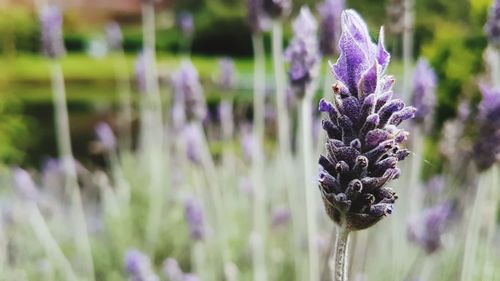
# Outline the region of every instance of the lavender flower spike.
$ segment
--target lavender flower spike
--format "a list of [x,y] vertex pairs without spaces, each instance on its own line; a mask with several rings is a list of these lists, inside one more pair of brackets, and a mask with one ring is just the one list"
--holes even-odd
[[299,15],[293,22],[294,37],[285,52],[285,58],[290,64],[290,68],[288,74],[290,82],[295,93],[301,98],[305,95],[306,89],[310,84],[314,77],[318,75],[318,62],[320,61],[317,38],[316,39],[317,26],[317,22],[308,7],[302,7]]
[[22,199],[30,201],[37,199],[39,195],[38,193],[38,189],[31,176],[27,171],[21,168],[14,168],[12,172],[13,172],[13,177],[14,185],[16,192]]
[[452,215],[452,207],[449,203],[437,205],[424,211],[423,216],[409,225],[408,230],[408,236],[410,241],[412,241],[420,246],[429,254],[434,253],[442,247],[442,243],[441,238]]
[[495,0],[490,10],[487,22],[486,23],[484,28],[489,41],[491,44],[500,48],[500,0]]
[[136,59],[135,66],[135,75],[137,87],[137,90],[141,93],[146,93],[147,91],[146,86],[147,82],[146,71],[147,66],[146,57],[144,53],[144,51],[142,51],[138,56]]
[[257,34],[261,32],[265,29],[266,23],[263,10],[263,1],[265,0],[247,0],[247,21],[252,31],[252,33]]
[[135,249],[131,249],[126,252],[124,261],[125,265],[125,269],[129,276],[129,281],[158,281],[159,279],[153,271],[151,267],[151,263],[149,257],[141,252]]
[[43,52],[47,57],[54,59],[61,57],[65,54],[65,49],[63,40],[62,21],[63,23],[61,12],[59,8],[55,6],[46,6],[42,8],[40,15],[41,29],[41,36]]
[[95,130],[97,138],[99,142],[106,151],[112,151],[116,146],[116,138],[111,128],[108,124],[104,122],[101,122],[96,125]]
[[172,258],[167,258],[163,263],[163,270],[164,274],[168,279],[170,281],[183,281],[184,279],[184,274],[178,263],[176,259]]
[[417,109],[414,121],[418,123],[423,123],[431,114],[435,106],[436,102],[436,90],[437,78],[435,73],[431,67],[426,59],[420,58],[417,62],[413,77],[413,90],[412,103]]
[[276,19],[288,16],[291,11],[292,5],[292,1],[290,0],[262,0],[263,2],[264,11],[266,15],[273,19]]
[[223,58],[219,60],[220,75],[218,83],[220,88],[223,90],[228,91],[234,89],[236,81],[235,79],[235,75],[236,71],[234,63],[232,59],[228,58]]
[[341,13],[344,8],[345,4],[345,0],[325,0],[322,4],[318,6],[318,10],[321,18],[320,29],[320,49],[323,56],[330,56],[336,54],[338,51],[337,43],[340,35],[340,21]]
[[328,114],[328,118],[322,121],[322,125],[328,136],[326,145],[327,153],[318,160],[322,168],[319,175],[319,185],[326,210],[332,220],[348,231],[360,230],[370,227],[392,212],[397,197],[394,191],[386,186],[388,182],[399,177],[400,171],[396,164],[410,155],[408,151],[400,147],[401,143],[406,140],[408,133],[397,127],[403,121],[414,117],[416,109],[405,105],[403,101],[392,98],[393,78],[384,74],[390,57],[383,45],[383,28],[379,38],[379,44],[374,44],[370,39],[366,25],[359,15],[353,9],[342,12],[342,34],[340,40],[340,56],[336,64],[331,67],[338,82],[333,86],[334,98],[333,104],[324,100],[320,101],[319,110]]
[[484,98],[479,105],[479,115],[477,121],[479,129],[479,134],[475,143],[473,155],[479,171],[486,171],[494,164],[500,160],[500,89],[491,89],[484,85],[480,85],[480,89]]
[[181,31],[184,36],[188,38],[192,37],[195,28],[194,23],[193,15],[191,13],[187,12],[183,12],[179,14],[178,20],[178,24]]
[[119,24],[118,23],[113,21],[114,22],[109,22],[106,27],[106,41],[109,49],[112,50],[118,50],[122,48],[123,35]]
[[204,240],[206,236],[206,229],[204,215],[202,207],[200,203],[196,199],[192,198],[188,198],[185,202],[184,207],[185,205],[185,212],[186,220],[188,224],[191,239],[196,240]]
[[189,60],[184,60],[181,65],[180,69],[172,76],[172,82],[175,94],[175,103],[179,103],[184,110],[185,118],[188,121],[202,120],[207,115],[207,110],[204,97],[197,70]]

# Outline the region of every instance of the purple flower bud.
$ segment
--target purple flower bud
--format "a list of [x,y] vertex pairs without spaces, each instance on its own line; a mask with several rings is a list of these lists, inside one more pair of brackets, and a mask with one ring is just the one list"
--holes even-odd
[[193,16],[191,13],[187,12],[183,12],[179,14],[178,19],[178,25],[181,31],[184,36],[189,38],[193,35],[195,26],[194,25],[194,21]]
[[397,195],[389,188],[385,186],[388,182],[399,177],[400,171],[397,167],[398,162],[403,160],[409,153],[399,145],[407,139],[407,132],[397,128],[400,123],[415,116],[415,108],[406,106],[401,100],[392,99],[393,78],[384,74],[390,57],[383,45],[383,28],[377,45],[371,41],[366,25],[356,12],[349,10],[342,13],[342,32],[340,42],[340,56],[337,62],[332,68],[334,74],[339,81],[333,86],[334,102],[320,101],[319,110],[328,113],[328,118],[321,123],[328,135],[326,146],[326,156],[321,156],[319,162],[321,167],[319,183],[322,196],[327,213],[333,221],[353,231],[368,228],[393,212],[393,208]]
[[95,129],[96,135],[99,142],[106,151],[112,151],[116,146],[116,138],[111,128],[107,123],[103,122],[99,122],[96,126]]
[[489,16],[484,28],[487,36],[490,43],[495,46],[500,47],[500,0],[495,0],[492,5],[490,9]]
[[408,228],[408,233],[409,239],[420,246],[429,254],[433,253],[442,247],[441,238],[452,215],[452,206],[447,203],[435,206],[424,211],[422,217],[410,224]]
[[264,11],[270,18],[275,19],[284,17],[288,16],[291,11],[292,5],[292,1],[290,0],[263,0],[263,3]]
[[250,26],[253,33],[258,33],[262,32],[265,28],[266,23],[265,18],[263,14],[263,1],[265,0],[247,0],[247,21]]
[[147,83],[146,70],[147,66],[146,57],[143,50],[138,56],[136,59],[135,66],[135,75],[137,86],[138,91],[141,93],[146,93],[147,91]]
[[417,109],[415,116],[415,122],[419,123],[423,123],[427,117],[429,117],[434,109],[436,102],[436,94],[437,78],[433,70],[426,59],[420,58],[417,62],[413,77],[413,90],[412,103]]
[[240,125],[241,130],[240,131],[240,142],[242,151],[244,158],[247,162],[251,162],[253,160],[254,156],[255,153],[258,148],[252,133],[252,127],[249,123],[245,123]]
[[318,6],[318,10],[321,18],[320,29],[320,47],[321,53],[325,56],[330,56],[336,54],[338,51],[338,42],[340,35],[340,30],[341,28],[340,23],[341,13],[344,8],[345,4],[345,0],[326,0]]
[[180,103],[185,111],[185,116],[188,121],[196,120],[201,121],[206,117],[207,111],[202,87],[199,80],[198,72],[189,60],[184,60],[181,64],[180,68],[172,77],[172,82],[175,94],[175,103]]
[[233,60],[229,58],[224,58],[219,60],[220,74],[219,80],[218,83],[220,88],[226,91],[228,91],[234,89],[235,85],[235,75],[236,71]]
[[288,208],[280,207],[274,210],[272,214],[272,218],[271,222],[272,228],[276,228],[289,222],[291,214]]
[[25,170],[21,168],[14,168],[12,172],[13,172],[13,185],[17,194],[23,199],[31,201],[37,199],[39,195],[38,193],[38,189],[33,180],[30,174]]
[[188,198],[184,203],[185,209],[185,215],[186,219],[189,229],[191,239],[196,240],[204,240],[206,236],[207,232],[205,222],[203,210],[201,205],[196,199],[192,198]]
[[189,124],[184,127],[183,131],[184,139],[186,146],[186,154],[189,160],[196,164],[200,164],[202,159],[202,152],[203,138],[202,133],[195,124]]
[[285,58],[290,64],[290,68],[288,74],[291,85],[300,98],[304,96],[307,87],[311,82],[314,77],[318,75],[319,50],[316,36],[317,24],[315,19],[308,7],[302,7],[299,15],[293,22],[294,37],[285,52]]
[[172,258],[167,258],[163,263],[163,272],[169,281],[183,281],[184,279],[184,274],[178,263],[176,259]]
[[371,41],[366,24],[358,14],[352,10],[347,10],[342,13],[342,32],[339,44],[341,54],[335,65],[332,66],[332,70],[336,79],[340,81],[348,87],[350,94],[356,97],[358,94],[358,86],[361,78],[376,62],[380,65],[381,71],[384,71],[389,62],[390,56],[383,46],[383,28],[379,36],[380,44],[377,45]]
[[126,252],[124,261],[125,269],[129,276],[130,280],[135,281],[155,281],[159,280],[155,273],[153,271],[151,267],[151,263],[149,257],[141,252],[135,249],[131,249]]
[[500,89],[492,89],[480,84],[481,93],[482,91],[483,98],[479,105],[479,112],[477,120],[477,124],[479,129],[479,134],[475,143],[473,156],[480,172],[488,169],[496,162],[500,161]]
[[114,22],[109,22],[106,27],[106,39],[108,47],[111,50],[118,50],[122,48],[123,35],[119,24],[118,23],[113,21]]
[[41,29],[41,36],[43,52],[47,57],[52,58],[59,58],[65,54],[65,49],[63,40],[62,21],[62,17],[61,12],[59,8],[55,6],[46,6],[42,8],[40,13]]

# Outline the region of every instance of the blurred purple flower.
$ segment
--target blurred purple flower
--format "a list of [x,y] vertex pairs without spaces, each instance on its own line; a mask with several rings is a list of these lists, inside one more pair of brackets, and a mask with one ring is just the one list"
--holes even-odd
[[500,48],[500,0],[494,0],[490,9],[487,22],[486,23],[484,28],[487,36],[488,38],[489,43]]
[[480,88],[483,98],[479,105],[479,112],[477,120],[477,124],[479,129],[479,134],[475,143],[473,156],[480,172],[487,170],[496,162],[500,160],[500,89],[493,89],[481,84]]
[[189,229],[191,239],[196,240],[204,240],[207,234],[207,230],[205,224],[204,213],[200,202],[195,199],[191,197],[186,200],[184,204],[185,208],[185,215],[186,219]]
[[103,122],[99,122],[95,127],[95,130],[97,138],[102,147],[107,151],[113,151],[116,146],[116,138],[111,128],[107,123]]
[[120,26],[117,22],[111,21],[113,22],[109,22],[106,26],[106,41],[109,49],[112,50],[120,50],[122,47],[123,36],[122,33]]
[[59,58],[65,54],[65,49],[63,40],[63,36],[62,25],[63,21],[60,9],[56,6],[46,6],[41,9],[40,15],[41,29],[41,36],[43,52],[47,57],[52,58]]
[[252,161],[257,149],[258,149],[257,144],[255,141],[254,136],[252,133],[252,125],[248,123],[244,123],[240,125],[240,143],[242,151],[244,158],[247,162],[251,162]]
[[292,0],[263,0],[263,3],[264,11],[266,15],[273,19],[276,19],[288,16],[291,11],[292,7]]
[[289,209],[284,207],[279,207],[274,210],[273,209],[271,223],[272,228],[277,228],[280,226],[287,224],[290,220],[291,215]]
[[417,109],[415,116],[414,121],[421,124],[429,117],[434,109],[436,102],[436,96],[437,78],[435,73],[431,67],[426,59],[420,58],[417,62],[413,77],[413,90],[412,103]]
[[442,175],[435,175],[427,181],[426,186],[427,191],[432,194],[434,195],[442,193],[446,186],[446,180],[444,176]]
[[233,117],[232,110],[232,104],[228,102],[221,102],[218,107],[217,113],[220,121],[223,123],[226,121],[230,121]]
[[184,274],[178,263],[176,259],[172,258],[167,258],[163,263],[163,272],[166,277],[167,277],[168,281],[183,281]]
[[175,94],[175,103],[180,103],[179,107],[184,109],[184,115],[187,121],[195,121],[193,120],[201,121],[206,117],[207,111],[202,87],[200,83],[197,70],[189,60],[184,60],[181,64],[180,68],[172,77],[172,82]]
[[12,170],[13,176],[13,184],[16,192],[22,199],[32,201],[37,199],[39,195],[38,189],[31,176],[27,171],[21,168],[15,168]]
[[300,98],[304,97],[307,88],[315,77],[318,75],[318,64],[320,60],[317,38],[316,34],[317,30],[317,22],[308,7],[302,7],[299,15],[293,22],[294,37],[285,52],[285,58],[290,63],[290,67],[288,74],[291,85],[295,92]]
[[125,269],[129,276],[129,280],[134,281],[155,281],[159,280],[155,273],[153,271],[151,267],[151,263],[149,257],[143,253],[135,249],[129,249],[125,254],[124,262],[125,266]]
[[265,28],[266,24],[266,22],[265,18],[263,14],[263,1],[265,0],[247,0],[247,21],[253,33],[258,33],[262,32]]
[[194,24],[194,19],[192,14],[188,12],[181,12],[178,17],[178,25],[183,35],[188,38],[192,37],[192,36],[194,32],[195,25]]
[[338,53],[338,41],[340,36],[341,26],[341,13],[344,8],[345,4],[345,0],[326,0],[318,6],[318,10],[321,18],[320,29],[320,49],[323,56],[330,56]]
[[147,84],[146,69],[147,67],[146,56],[143,50],[137,57],[136,59],[135,66],[135,75],[137,86],[138,91],[143,94],[147,92]]
[[333,104],[323,99],[319,102],[319,110],[328,114],[328,118],[323,120],[322,125],[328,136],[326,147],[326,156],[320,156],[319,163],[322,167],[319,177],[320,188],[327,213],[334,222],[352,231],[370,227],[392,212],[397,196],[393,190],[385,186],[388,182],[399,177],[400,171],[397,164],[409,155],[409,151],[399,145],[406,140],[408,133],[398,127],[403,121],[413,118],[416,109],[405,105],[402,100],[392,98],[393,78],[384,74],[390,58],[383,44],[383,28],[380,33],[378,46],[372,42],[366,25],[360,16],[352,9],[342,12],[342,32],[340,40],[340,57],[332,68],[335,78],[339,81],[333,86],[334,98]]
[[446,229],[452,215],[453,210],[451,204],[445,203],[424,210],[422,217],[412,223],[409,224],[408,233],[409,240],[419,245],[429,254],[434,253],[442,247],[442,243],[441,238]]
[[219,60],[220,75],[219,79],[218,84],[221,89],[226,91],[233,90],[235,86],[235,75],[236,71],[234,63],[232,59],[228,58],[223,58]]
[[203,137],[200,131],[196,125],[192,124],[187,124],[183,129],[184,140],[186,145],[186,154],[189,160],[196,164],[200,164],[202,159],[202,151],[201,151],[203,143]]

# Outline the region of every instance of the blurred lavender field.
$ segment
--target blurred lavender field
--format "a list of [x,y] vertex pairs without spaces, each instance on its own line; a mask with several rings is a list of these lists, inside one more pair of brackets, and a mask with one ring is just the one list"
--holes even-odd
[[500,280],[500,169],[500,0],[419,1],[409,0],[192,0],[34,1],[8,0],[0,4],[0,280],[95,280],[168,281],[307,280],[311,281],[432,280]]

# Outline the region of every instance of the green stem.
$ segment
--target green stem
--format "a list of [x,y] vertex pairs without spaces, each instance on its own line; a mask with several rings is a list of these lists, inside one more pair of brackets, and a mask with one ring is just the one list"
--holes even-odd
[[487,191],[489,183],[485,172],[484,174],[480,175],[474,202],[467,227],[463,260],[461,275],[461,281],[468,281],[473,280],[474,271],[476,263],[477,250],[480,236],[480,226],[483,221],[482,216],[482,205],[485,201],[488,193]]
[[301,103],[302,125],[302,146],[304,166],[304,184],[305,190],[307,225],[309,272],[309,280],[312,281],[319,280],[319,271],[318,250],[316,242],[317,234],[317,222],[315,216],[315,189],[312,185],[313,175],[312,166],[313,168],[312,151],[312,130],[311,126],[312,124],[311,95],[306,94]]
[[413,55],[413,12],[414,0],[404,0],[404,20],[403,43],[403,91],[402,95],[404,100],[408,100],[409,96],[411,79],[412,55]]
[[337,237],[335,244],[335,249],[332,266],[332,271],[333,275],[332,277],[332,281],[347,281],[348,255],[349,230],[344,226],[339,229]]
[[285,88],[285,74],[284,70],[282,38],[283,36],[282,23],[277,20],[273,22],[272,37],[272,45],[273,59],[276,87],[276,101],[278,116],[278,137],[280,152],[283,155],[287,155],[290,150],[289,127]]
[[117,83],[117,91],[119,96],[120,108],[119,116],[118,120],[119,136],[119,140],[120,148],[127,152],[132,149],[131,145],[132,141],[131,130],[132,117],[131,96],[131,91],[129,75],[127,69],[127,64],[125,55],[123,49],[120,49],[116,54],[116,59],[114,64]]
[[80,193],[80,189],[78,185],[75,163],[72,152],[68,112],[66,101],[66,97],[63,72],[61,66],[58,62],[51,63],[51,72],[54,109],[59,155],[61,159],[66,178],[65,183],[66,192],[69,194],[71,203],[71,213],[72,219],[75,224],[75,235],[77,250],[82,260],[82,270],[89,280],[94,280],[94,269],[90,243],[88,235],[85,216]]

